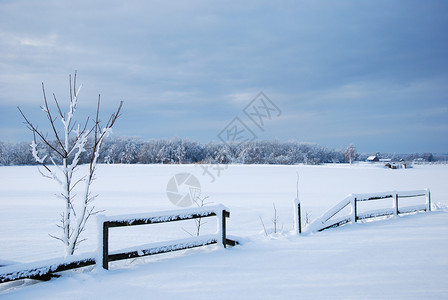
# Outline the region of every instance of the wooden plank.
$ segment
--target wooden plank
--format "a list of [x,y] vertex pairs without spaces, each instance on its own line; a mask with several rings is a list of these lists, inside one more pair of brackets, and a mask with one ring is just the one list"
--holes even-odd
[[357,201],[362,202],[367,201],[382,200],[390,198],[394,198],[394,195],[385,195],[383,196],[375,196],[367,198],[357,198]]
[[234,240],[228,239],[226,239],[226,244],[230,246],[234,246],[239,245],[239,242]]
[[399,214],[399,198],[398,194],[395,194],[394,203],[394,214],[397,215]]
[[350,216],[349,218],[345,219],[342,220],[327,226],[318,230],[318,232],[320,232],[327,229],[339,227],[340,226],[350,222],[351,220]]
[[426,208],[424,207],[419,207],[416,206],[412,207],[404,207],[400,209],[400,214],[404,214],[420,212],[426,212]]
[[223,247],[226,248],[226,219],[227,217],[225,212],[227,211],[223,210],[222,212],[221,223],[222,221],[221,228],[221,242]]
[[55,273],[72,269],[84,267],[96,264],[95,258],[86,258],[88,259],[79,260],[60,264],[56,266],[45,266],[33,268],[26,269],[26,268],[18,271],[2,274],[0,274],[0,283],[3,283],[15,280],[24,279],[48,280],[54,277],[59,277],[53,273]]
[[400,198],[406,198],[421,197],[426,196],[426,194],[417,194],[415,195],[399,195]]
[[385,211],[383,212],[379,212],[365,213],[361,214],[358,216],[358,220],[363,220],[371,218],[377,218],[382,217],[395,215],[394,214],[393,212],[389,212]]
[[133,251],[123,253],[109,254],[109,261],[114,261],[127,259],[132,258],[142,257],[152,255],[166,253],[183,250],[204,246],[218,243],[217,242],[217,239],[204,243],[198,244],[189,244],[191,245],[184,244],[174,247],[177,245],[167,245],[167,247],[159,247]]
[[338,210],[326,218],[325,222],[326,222],[336,215],[337,214],[344,209],[349,205],[350,205],[350,202],[347,203]]
[[102,257],[102,267],[107,270],[108,269],[109,255],[109,246],[108,248],[109,242],[108,236],[109,234],[109,229],[108,231],[109,226],[108,222],[104,222],[103,225],[103,239],[102,244],[103,242]]
[[105,223],[107,222],[109,227],[119,227],[139,225],[154,224],[170,222],[186,220],[216,216],[216,212],[211,212],[207,214],[194,214],[183,216],[185,215],[179,215],[172,217],[167,218],[169,219],[164,219],[159,217],[143,218],[130,220],[116,221],[105,221]]

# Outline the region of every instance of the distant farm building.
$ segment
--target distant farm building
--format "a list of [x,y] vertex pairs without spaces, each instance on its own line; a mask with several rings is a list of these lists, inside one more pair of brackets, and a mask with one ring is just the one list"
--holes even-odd
[[371,156],[370,155],[367,159],[367,162],[379,162],[379,160],[378,156],[374,155]]

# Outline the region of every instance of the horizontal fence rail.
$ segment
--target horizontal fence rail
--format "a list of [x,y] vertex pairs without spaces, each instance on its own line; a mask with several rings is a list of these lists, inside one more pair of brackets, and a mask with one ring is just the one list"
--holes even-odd
[[[306,232],[317,232],[336,227],[349,223],[354,223],[361,220],[411,213],[423,211],[427,212],[431,210],[431,198],[429,189],[424,190],[406,191],[397,191],[366,194],[352,194],[348,196],[343,200],[327,211],[314,221],[307,226],[305,230],[301,229],[300,200],[294,199],[294,206],[296,230],[297,233]],[[370,201],[388,200],[389,198],[393,207],[389,207],[359,212],[359,203]],[[400,199],[412,198],[425,197],[425,202],[419,205],[405,206],[400,206]],[[345,214],[340,213],[345,209],[348,210],[349,207],[350,212]]]
[[[145,214],[132,215],[114,216],[109,217],[103,216],[97,217],[100,224],[100,238],[99,245],[102,245],[101,252],[102,265],[104,269],[108,269],[109,262],[119,260],[145,256],[181,250],[213,244],[221,244],[225,249],[227,245],[235,246],[237,242],[226,238],[226,220],[230,215],[227,209],[221,205],[216,206],[202,207],[198,208]],[[214,235],[194,237],[186,239],[172,241],[167,243],[152,244],[140,246],[138,248],[126,249],[109,253],[109,228],[129,226],[145,225],[162,223],[210,217],[214,216],[218,217],[218,232]]]
[[20,264],[16,264],[3,267],[0,268],[0,283],[3,283],[21,279],[27,279],[48,280],[54,277],[59,277],[55,273],[88,266],[94,265],[96,264],[95,253],[91,253],[83,256],[74,256],[70,258],[53,259],[30,263]]

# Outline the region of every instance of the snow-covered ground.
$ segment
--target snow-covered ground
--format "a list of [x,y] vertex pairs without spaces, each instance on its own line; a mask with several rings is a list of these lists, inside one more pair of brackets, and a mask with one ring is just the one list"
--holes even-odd
[[[196,299],[208,298],[265,299],[355,299],[372,298],[435,299],[448,298],[448,211],[443,209],[430,213],[398,217],[378,222],[350,225],[310,235],[297,237],[291,231],[293,227],[292,201],[296,194],[296,173],[300,174],[299,191],[302,207],[312,220],[350,194],[430,188],[433,203],[445,208],[448,204],[448,165],[418,165],[411,169],[389,170],[377,165],[359,164],[355,165],[299,166],[232,165],[221,171],[220,177],[214,170],[215,182],[200,166],[188,165],[100,165],[94,187],[99,196],[96,202],[97,209],[106,209],[105,215],[118,215],[177,209],[166,196],[167,182],[177,173],[187,172],[196,176],[201,184],[203,196],[209,196],[208,201],[214,204],[223,204],[230,209],[231,216],[228,222],[228,234],[240,238],[242,245],[231,249],[220,249],[218,245],[150,257],[113,263],[110,271],[95,270],[91,271],[81,270],[67,272],[66,276],[46,282],[32,284],[28,281],[14,282],[0,285],[0,298],[15,299],[66,299],[165,298]],[[40,177],[36,167],[0,167],[0,260],[6,261],[29,262],[63,256],[63,246],[47,234],[58,234],[57,224],[63,205],[54,195],[59,187],[50,180]],[[111,251],[148,243],[188,237],[195,229],[191,220],[174,223],[112,229],[110,235]],[[96,226],[92,220],[85,235],[89,239],[78,248],[78,253],[95,251],[97,247]],[[205,235],[216,231],[216,222],[209,217],[202,230]],[[277,234],[271,234],[273,229],[274,202],[279,220]],[[270,235],[266,238],[260,217]]]

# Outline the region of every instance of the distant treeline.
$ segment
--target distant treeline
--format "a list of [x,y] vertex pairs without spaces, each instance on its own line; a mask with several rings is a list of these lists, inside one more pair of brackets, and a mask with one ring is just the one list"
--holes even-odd
[[[127,137],[113,137],[104,141],[98,162],[109,164],[166,164],[181,163],[258,164],[278,164],[289,165],[301,163],[314,165],[325,163],[348,163],[344,153],[346,149],[336,150],[315,144],[296,142],[258,141],[227,145],[222,143],[212,143],[204,144],[184,139],[158,140],[143,141],[137,138]],[[0,142],[0,165],[33,165],[37,164],[32,155],[29,143],[10,143]],[[447,155],[439,155],[428,153],[402,154],[369,153],[367,154],[356,154],[356,161],[365,161],[369,155],[376,155],[381,158],[387,158],[393,161],[412,161],[416,160],[427,162],[446,161]],[[41,146],[38,153],[51,153],[48,148]],[[87,155],[83,156],[82,163],[88,163]]]

